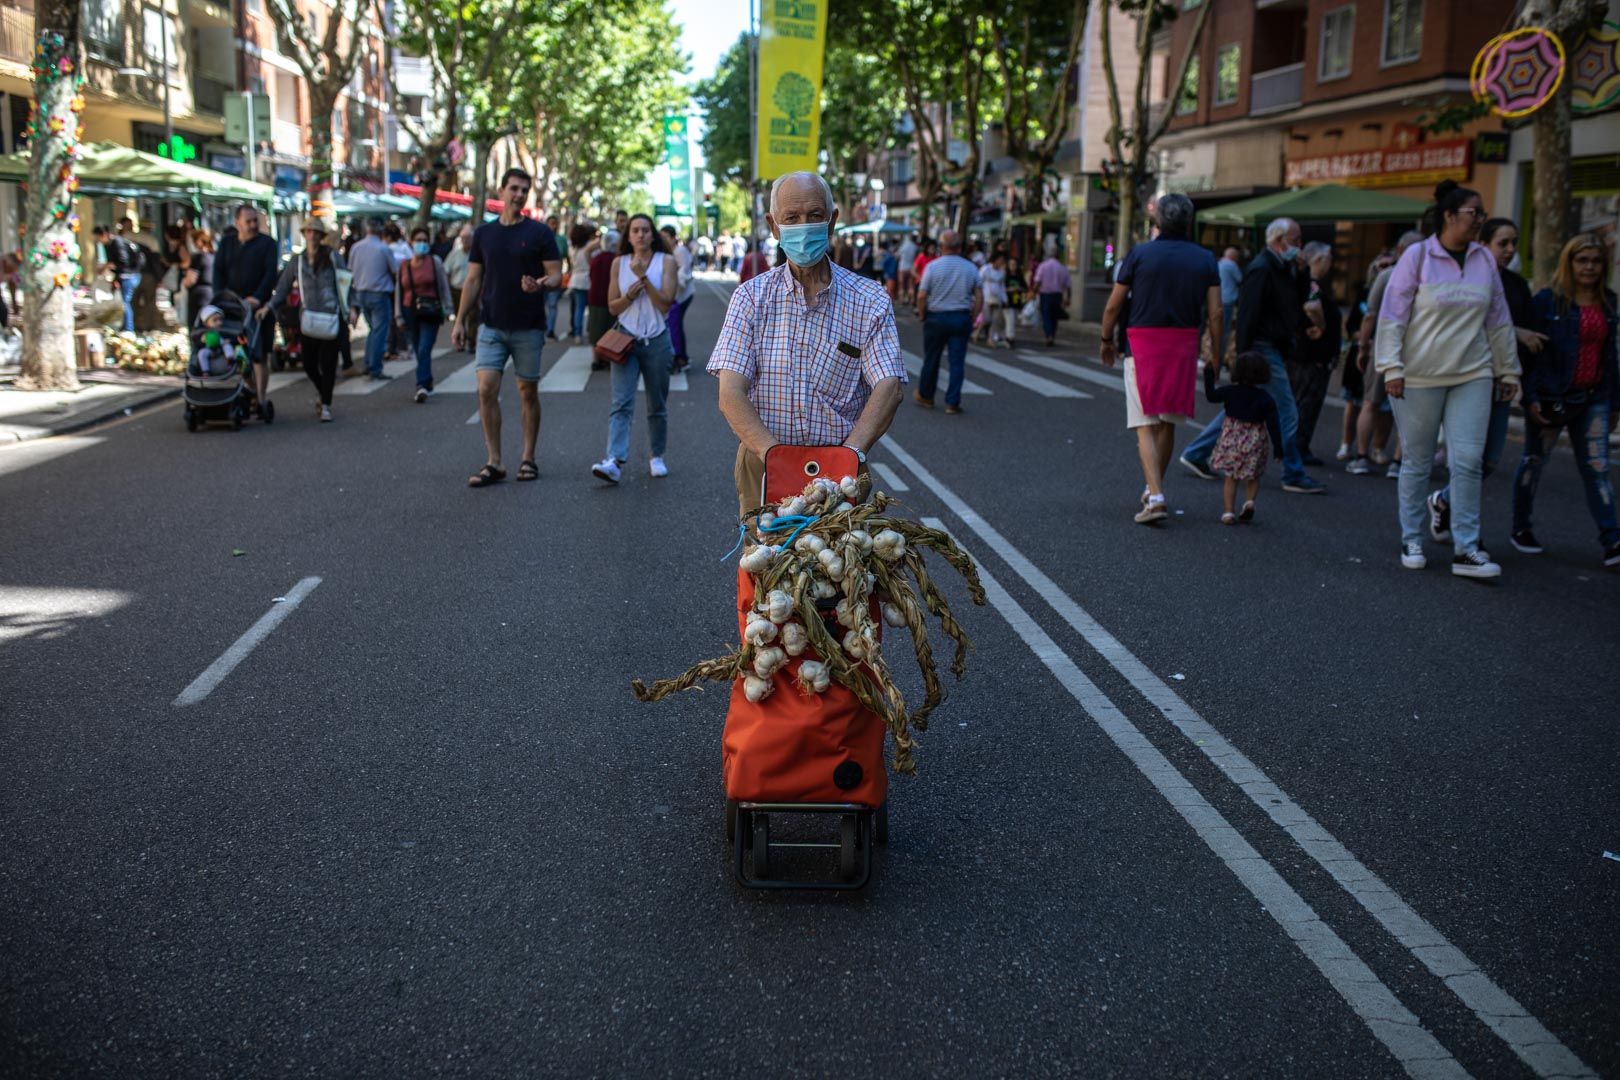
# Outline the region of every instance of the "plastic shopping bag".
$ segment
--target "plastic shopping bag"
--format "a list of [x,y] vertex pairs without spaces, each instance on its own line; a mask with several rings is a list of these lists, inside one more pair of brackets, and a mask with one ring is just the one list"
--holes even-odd
[[1036,326],[1039,322],[1039,304],[1035,299],[1031,299],[1021,309],[1018,316],[1018,322],[1025,326]]

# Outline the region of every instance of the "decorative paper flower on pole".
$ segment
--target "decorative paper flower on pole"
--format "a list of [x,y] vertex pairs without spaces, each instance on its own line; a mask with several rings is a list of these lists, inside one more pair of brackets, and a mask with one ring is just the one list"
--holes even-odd
[[[50,222],[65,223],[71,232],[77,234],[80,220],[72,212],[79,181],[74,169],[83,135],[83,125],[77,120],[86,103],[81,91],[85,79],[76,72],[73,56],[62,33],[43,29],[38,36],[32,69],[37,103],[22,134],[31,146],[43,145],[49,158],[43,175],[54,181],[43,190],[27,188],[29,198],[41,212],[28,215],[30,220],[39,221],[48,209]],[[78,275],[79,245],[64,238],[41,235],[29,239],[23,229],[18,230],[28,245],[23,253],[29,265],[42,269],[53,263],[49,279],[55,289],[69,287]],[[60,106],[64,81],[74,91],[65,111],[51,112],[53,103]]]
[[1563,44],[1553,32],[1537,27],[1524,27],[1493,37],[1477,54],[1472,67],[1470,85],[1474,96],[1504,118],[1522,117],[1535,111],[1551,100],[1563,80],[1566,64]]

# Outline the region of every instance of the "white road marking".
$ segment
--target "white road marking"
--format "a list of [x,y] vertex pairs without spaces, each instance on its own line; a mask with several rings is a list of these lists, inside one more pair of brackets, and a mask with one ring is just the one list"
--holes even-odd
[[929,488],[1146,699],[1351,895],[1376,921],[1434,974],[1539,1077],[1588,1077],[1596,1074],[1434,927],[1360,861],[1267,776],[964,501],[893,440],[885,439],[883,443],[924,486]]
[[[686,370],[672,373],[669,381],[668,392],[687,392],[690,388]],[[638,392],[644,393],[646,389],[645,378],[638,378]]]
[[997,376],[1045,397],[1089,399],[1094,398],[1091,394],[1024,371],[996,360],[982,353],[970,352],[968,362],[969,367],[990,375]]
[[103,442],[104,436],[78,436],[66,435],[9,444],[0,444],[0,476],[18,472]]
[[[364,375],[340,381],[333,391],[334,395],[354,396],[370,394],[390,385],[390,381],[372,379]],[[383,372],[397,380],[408,374],[414,373],[416,366],[415,360],[398,360],[384,363]]]
[[471,360],[444,379],[436,383],[436,394],[472,394],[477,392],[476,367],[476,360]]
[[[1468,1077],[1468,1073],[1420,1021],[1218,810],[1214,808],[1062,650],[981,564],[978,572],[989,601],[1098,726],[1247,889],[1412,1077]],[[939,518],[923,518],[923,525],[944,528]]]
[[565,350],[552,365],[542,378],[538,388],[540,393],[581,392],[585,390],[591,375],[592,349],[585,346],[574,346]]
[[1019,349],[1015,355],[1022,361],[1053,370],[1059,370],[1076,378],[1122,393],[1124,392],[1123,375],[1117,372],[1105,372],[1075,364],[1067,364],[1051,357]]
[[301,579],[279,603],[273,604],[270,609],[174,700],[173,704],[178,707],[195,704],[205,699],[234,669],[260,643],[287,617],[291,614],[322,580],[318,575]]
[[909,486],[892,467],[884,463],[871,460],[870,465],[872,471],[876,472],[885,485],[886,493],[902,493],[910,490]]
[[267,383],[268,389],[273,399],[274,395],[281,390],[296,383],[306,382],[307,377],[301,370],[299,372],[279,372],[271,374]]
[[0,585],[0,643],[33,638],[48,640],[59,638],[71,632],[77,622],[105,617],[126,606],[134,598],[132,593],[115,590]]
[[[922,370],[923,360],[918,354],[907,351],[902,354],[907,371],[914,376],[919,376]],[[965,395],[981,395],[988,396],[993,395],[993,391],[969,379],[964,379],[962,390]],[[943,356],[941,362],[940,380],[942,384],[948,377],[948,366]]]

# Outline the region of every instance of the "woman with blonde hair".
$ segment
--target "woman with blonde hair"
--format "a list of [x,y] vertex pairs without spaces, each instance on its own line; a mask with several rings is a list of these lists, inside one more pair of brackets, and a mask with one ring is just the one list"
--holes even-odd
[[1572,451],[1604,552],[1605,567],[1620,567],[1620,526],[1617,522],[1612,481],[1608,473],[1609,438],[1616,421],[1615,400],[1620,381],[1620,358],[1617,354],[1617,299],[1604,280],[1612,264],[1610,248],[1597,233],[1582,233],[1568,241],[1561,252],[1553,286],[1535,295],[1534,306],[1547,341],[1525,377],[1525,448],[1515,478],[1511,543],[1520,552],[1534,555],[1544,550],[1530,528],[1533,506],[1544,463],[1556,444],[1561,430],[1568,429]]

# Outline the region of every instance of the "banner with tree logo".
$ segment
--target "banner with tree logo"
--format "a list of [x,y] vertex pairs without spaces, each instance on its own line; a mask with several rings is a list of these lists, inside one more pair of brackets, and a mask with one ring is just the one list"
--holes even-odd
[[796,170],[816,170],[818,161],[821,90],[828,0],[761,0],[757,94],[759,177],[768,180]]
[[668,169],[670,180],[670,196],[668,204],[668,215],[690,217],[693,213],[693,201],[687,118],[683,115],[666,115],[663,119],[663,127],[665,151],[664,163]]

